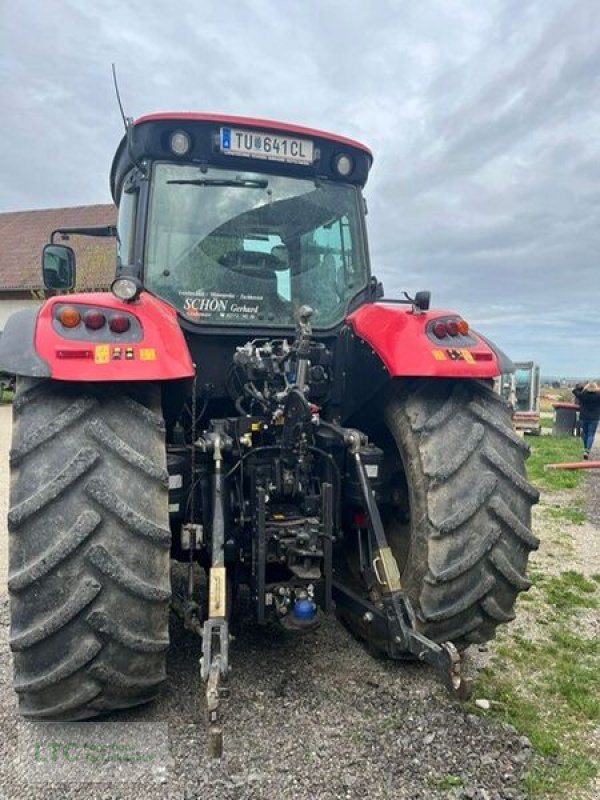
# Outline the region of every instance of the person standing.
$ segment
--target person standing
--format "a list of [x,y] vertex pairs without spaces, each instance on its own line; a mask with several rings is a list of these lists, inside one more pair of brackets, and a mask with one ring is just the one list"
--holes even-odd
[[600,418],[600,386],[594,382],[590,382],[583,385],[577,385],[573,390],[573,394],[579,406],[579,417],[581,436],[584,448],[583,459],[587,460],[595,438],[596,432]]

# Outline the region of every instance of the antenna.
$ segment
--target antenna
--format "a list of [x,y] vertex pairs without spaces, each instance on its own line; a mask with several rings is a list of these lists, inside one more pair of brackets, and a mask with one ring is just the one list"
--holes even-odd
[[127,117],[125,114],[122,103],[118,86],[115,63],[111,63],[114,86],[117,99],[125,130],[127,145],[127,149],[130,157],[133,163],[139,169],[141,174],[145,176],[147,172],[145,167],[136,157],[133,150],[133,135],[134,129],[133,122],[133,118]]
[[123,107],[120,95],[117,78],[116,71],[116,67],[114,61],[111,65],[114,85],[117,100],[122,118],[126,133],[128,132],[129,127],[131,123],[131,119],[126,117]]

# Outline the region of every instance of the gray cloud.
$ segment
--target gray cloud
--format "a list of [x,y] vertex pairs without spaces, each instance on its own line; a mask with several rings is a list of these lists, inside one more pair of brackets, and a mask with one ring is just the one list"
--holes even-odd
[[0,158],[0,210],[10,210],[109,202],[108,169],[123,131],[110,78],[110,61],[117,62],[125,111],[134,116],[158,110],[202,110],[277,118],[331,130],[365,141],[374,151],[375,163],[367,190],[372,264],[390,294],[431,288],[436,306],[456,309],[516,359],[537,359],[546,373],[600,375],[600,360],[595,335],[600,278],[596,267],[600,245],[600,107],[600,6],[583,0],[492,0],[483,4],[473,0],[380,0],[376,3],[334,0],[280,3],[271,0],[242,0],[221,6],[189,0],[167,7],[141,0],[81,3],[74,0],[24,0],[18,4],[3,4],[0,31],[0,89],[4,120]]

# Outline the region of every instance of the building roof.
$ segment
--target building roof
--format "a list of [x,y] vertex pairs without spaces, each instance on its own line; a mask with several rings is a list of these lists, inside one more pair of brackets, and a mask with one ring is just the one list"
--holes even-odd
[[[93,205],[66,208],[20,211],[0,214],[0,292],[9,291],[38,290],[43,289],[41,265],[41,255],[43,246],[48,243],[53,230],[64,227],[116,225],[117,211],[114,205]],[[115,274],[115,241],[111,238],[86,237],[72,235],[67,243],[74,249],[77,261],[77,290],[83,290],[108,288]]]

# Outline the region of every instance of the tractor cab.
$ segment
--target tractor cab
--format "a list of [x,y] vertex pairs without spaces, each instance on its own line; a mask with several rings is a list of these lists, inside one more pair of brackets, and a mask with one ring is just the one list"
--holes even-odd
[[313,325],[324,330],[339,325],[368,288],[369,272],[362,191],[372,159],[369,150],[356,142],[317,131],[266,121],[195,114],[144,116],[130,128],[114,159],[110,185],[118,207],[118,275],[140,279],[145,289],[169,303],[189,324],[201,326],[293,328],[299,307],[309,304],[314,310]]

